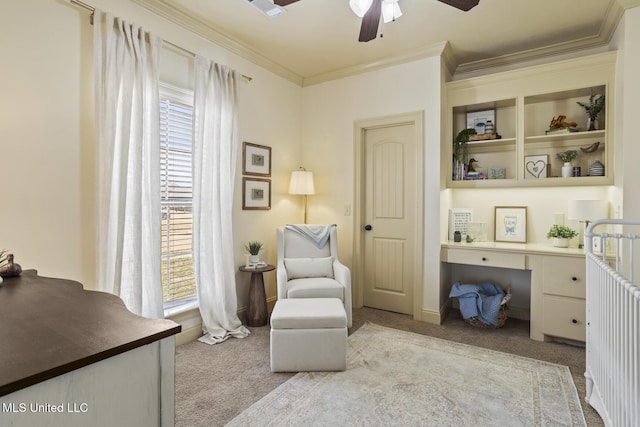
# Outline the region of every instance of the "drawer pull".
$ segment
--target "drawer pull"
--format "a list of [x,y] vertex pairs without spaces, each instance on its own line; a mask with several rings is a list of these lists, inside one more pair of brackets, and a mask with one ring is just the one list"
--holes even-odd
[[487,258],[486,257],[482,257],[482,261],[487,261]]
[[576,281],[579,279],[575,276],[573,276],[572,279],[572,281]]
[[572,319],[572,323],[575,324],[579,323],[578,322],[576,319]]

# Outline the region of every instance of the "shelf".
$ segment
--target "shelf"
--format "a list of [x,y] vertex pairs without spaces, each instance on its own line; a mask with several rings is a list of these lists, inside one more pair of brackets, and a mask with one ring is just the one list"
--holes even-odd
[[470,141],[466,144],[470,149],[480,147],[501,147],[507,145],[516,144],[516,138],[503,138],[501,139],[482,140],[476,141]]
[[[614,107],[615,53],[608,52],[540,66],[451,82],[447,84],[448,109],[446,115],[446,136],[443,140],[442,163],[449,165],[446,174],[446,186],[450,188],[483,188],[587,186],[613,185],[614,143]],[[505,169],[505,179],[483,180],[453,180],[453,169],[454,164],[453,141],[460,131],[470,126],[470,113],[485,112],[494,121],[496,132],[502,135],[502,139],[471,141],[467,143],[467,159],[473,159],[476,170],[488,174],[491,168]],[[606,104],[597,117],[601,130],[546,135],[545,131],[553,120],[560,118],[568,123],[575,122],[578,128],[587,129],[586,110],[578,103],[586,103],[593,94],[605,94]],[[596,160],[605,164],[605,176],[558,178],[562,164],[557,155],[566,150],[575,150],[579,153],[573,164],[585,173]],[[531,178],[526,172],[526,160],[533,155],[546,160],[553,177]],[[592,152],[586,153],[581,150],[593,146],[596,142],[600,145]]]
[[575,132],[563,134],[541,135],[533,136],[529,136],[524,139],[525,144],[553,141],[578,140],[581,140],[589,138],[597,138],[606,139],[606,130],[597,130],[595,131],[587,131]]

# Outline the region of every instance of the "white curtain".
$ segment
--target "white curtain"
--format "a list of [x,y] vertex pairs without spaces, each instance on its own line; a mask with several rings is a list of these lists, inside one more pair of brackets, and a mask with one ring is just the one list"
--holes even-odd
[[195,57],[193,170],[193,257],[200,312],[203,320],[204,335],[199,340],[209,344],[219,343],[231,337],[243,338],[249,334],[238,318],[235,272],[234,248],[232,230],[232,213],[238,138],[237,133],[237,77],[236,72],[200,56]]
[[94,61],[97,147],[97,288],[120,296],[130,311],[143,316],[155,318],[163,317],[160,259],[160,232],[159,123],[158,64],[160,39],[121,19],[96,9],[94,17]]

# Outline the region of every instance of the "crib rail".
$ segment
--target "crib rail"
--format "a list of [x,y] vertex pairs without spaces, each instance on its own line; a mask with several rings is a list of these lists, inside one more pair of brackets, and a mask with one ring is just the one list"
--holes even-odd
[[[598,220],[589,226],[585,234],[587,293],[587,321],[586,376],[587,388],[585,400],[600,414],[607,426],[640,426],[640,288],[634,284],[634,267],[640,254],[634,249],[640,238],[634,231],[640,230],[640,221],[610,220]],[[599,242],[600,254],[593,251],[593,241]],[[607,230],[595,232],[595,228]]]

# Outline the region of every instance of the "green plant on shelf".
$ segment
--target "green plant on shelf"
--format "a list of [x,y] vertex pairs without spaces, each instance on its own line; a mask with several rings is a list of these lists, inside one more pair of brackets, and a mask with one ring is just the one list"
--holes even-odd
[[592,94],[589,98],[588,104],[583,103],[578,101],[577,104],[584,108],[588,116],[593,120],[595,120],[597,116],[604,107],[605,103],[605,95],[601,94]]
[[577,156],[577,151],[575,150],[567,150],[569,151],[562,152],[557,154],[557,158],[563,162],[570,162],[576,158]]

